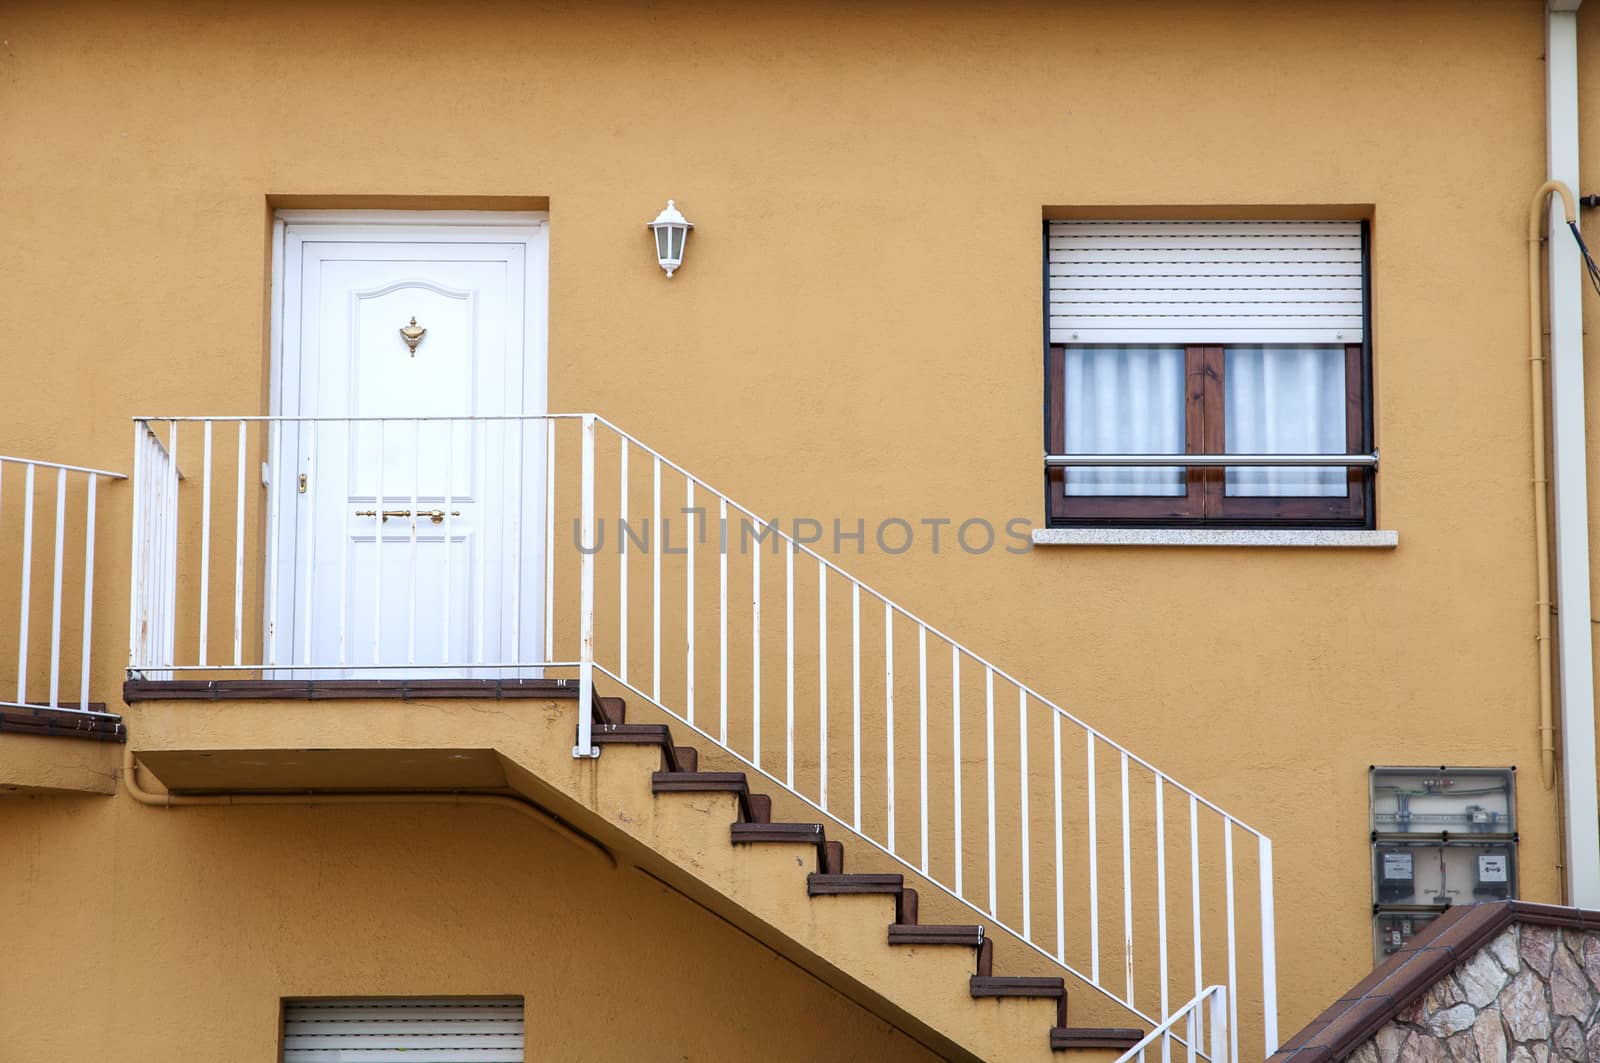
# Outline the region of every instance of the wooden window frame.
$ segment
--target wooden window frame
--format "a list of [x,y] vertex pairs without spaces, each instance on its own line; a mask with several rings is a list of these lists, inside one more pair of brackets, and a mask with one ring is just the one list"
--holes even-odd
[[[1227,496],[1224,467],[1186,467],[1183,496],[1067,496],[1065,489],[1067,469],[1046,469],[1046,512],[1049,526],[1102,526],[1143,527],[1184,526],[1373,528],[1374,469],[1348,467],[1345,496]],[[1225,344],[1185,345],[1185,453],[1225,454]],[[1345,344],[1346,436],[1352,452],[1371,452],[1373,441],[1370,393],[1370,354],[1367,344]],[[1064,372],[1066,345],[1046,345],[1045,440],[1047,453],[1065,453]]]

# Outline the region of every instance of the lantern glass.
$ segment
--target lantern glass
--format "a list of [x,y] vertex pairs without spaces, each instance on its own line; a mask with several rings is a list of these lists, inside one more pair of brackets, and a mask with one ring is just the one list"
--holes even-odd
[[669,238],[669,257],[675,261],[681,261],[683,252],[686,229],[675,225],[668,228]]
[[654,229],[658,260],[664,261],[672,257],[669,251],[669,227],[661,226]]

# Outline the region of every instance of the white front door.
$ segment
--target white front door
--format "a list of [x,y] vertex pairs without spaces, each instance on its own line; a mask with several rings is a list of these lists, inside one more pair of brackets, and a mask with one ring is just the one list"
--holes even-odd
[[383,215],[332,222],[297,214],[284,220],[279,410],[282,415],[273,454],[275,511],[269,540],[268,657],[280,677],[481,677],[540,674],[529,666],[543,659],[544,567],[545,379],[545,226],[539,217],[440,223],[423,216]]

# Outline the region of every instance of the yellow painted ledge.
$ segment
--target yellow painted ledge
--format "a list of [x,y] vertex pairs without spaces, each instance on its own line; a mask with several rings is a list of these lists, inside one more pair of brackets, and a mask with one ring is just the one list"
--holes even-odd
[[95,741],[7,732],[0,734],[0,796],[39,794],[76,794],[109,795],[115,794],[123,747],[119,742]]

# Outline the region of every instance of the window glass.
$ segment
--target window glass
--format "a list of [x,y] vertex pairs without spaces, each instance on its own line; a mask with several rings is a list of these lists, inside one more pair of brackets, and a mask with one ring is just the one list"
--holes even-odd
[[[1223,377],[1226,453],[1295,454],[1334,454],[1347,452],[1346,378],[1344,346],[1231,346],[1226,349]],[[1347,472],[1341,467],[1307,467],[1285,468],[1229,467],[1226,471],[1226,494],[1232,496],[1321,497],[1346,495],[1348,488]]]
[[[1066,454],[1176,454],[1185,452],[1185,349],[1180,346],[1069,347],[1064,354],[1064,418]],[[1186,470],[1182,467],[1084,467],[1067,469],[1064,478],[1066,495],[1180,496],[1186,493]]]

